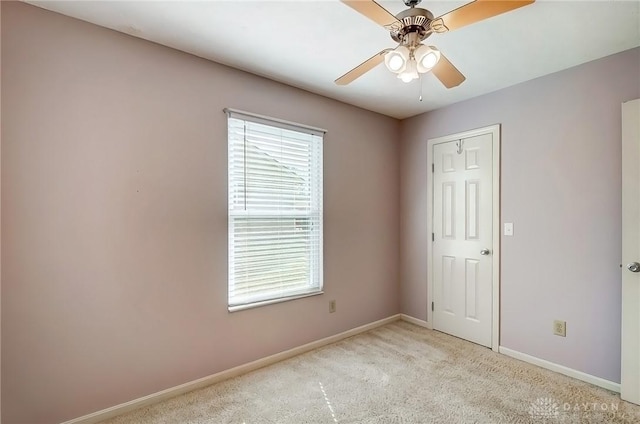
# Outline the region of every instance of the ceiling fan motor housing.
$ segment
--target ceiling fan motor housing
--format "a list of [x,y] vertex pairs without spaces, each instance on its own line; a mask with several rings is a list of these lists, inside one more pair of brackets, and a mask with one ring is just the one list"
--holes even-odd
[[[433,14],[428,10],[420,8],[413,7],[399,13],[396,17],[403,27],[392,29],[390,33],[392,39],[397,42],[402,44],[406,44],[409,38],[413,40],[417,39],[418,43],[431,35],[432,31],[430,27],[430,23],[434,18]],[[406,37],[410,34],[416,34],[410,37]]]

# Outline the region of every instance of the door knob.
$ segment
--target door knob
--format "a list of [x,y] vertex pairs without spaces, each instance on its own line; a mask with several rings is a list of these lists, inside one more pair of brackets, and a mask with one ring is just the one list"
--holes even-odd
[[635,262],[628,264],[627,267],[628,270],[635,273],[640,272],[640,263],[636,262]]
[[[490,254],[490,250],[485,248],[480,251],[480,254],[486,256]],[[640,264],[638,264],[639,269],[640,271]],[[634,271],[632,272],[636,272],[638,271]]]

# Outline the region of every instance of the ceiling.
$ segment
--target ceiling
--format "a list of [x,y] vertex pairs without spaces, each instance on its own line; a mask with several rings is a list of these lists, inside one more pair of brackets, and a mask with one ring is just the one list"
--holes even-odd
[[[533,4],[448,33],[431,35],[427,42],[438,47],[468,79],[454,89],[446,89],[433,75],[427,74],[419,81],[403,83],[381,65],[347,86],[334,85],[335,79],[384,48],[395,47],[387,31],[337,0],[256,1],[216,0],[208,1],[26,1],[34,5],[148,40],[389,116],[402,119],[632,48],[640,45],[640,1],[574,1],[540,0]],[[436,17],[468,2],[462,1],[425,1],[418,6],[429,9]],[[406,8],[401,0],[378,2],[395,15]],[[420,89],[424,100],[419,101]]]

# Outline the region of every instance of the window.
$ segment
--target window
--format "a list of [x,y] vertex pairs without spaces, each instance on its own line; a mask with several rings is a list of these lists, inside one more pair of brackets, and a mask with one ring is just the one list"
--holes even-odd
[[324,131],[237,111],[226,109],[228,116],[228,143],[229,165],[228,173],[229,239],[229,272],[228,303],[230,310],[242,309],[250,305],[273,302],[320,293],[322,289],[323,237],[322,179],[323,175],[322,147]]

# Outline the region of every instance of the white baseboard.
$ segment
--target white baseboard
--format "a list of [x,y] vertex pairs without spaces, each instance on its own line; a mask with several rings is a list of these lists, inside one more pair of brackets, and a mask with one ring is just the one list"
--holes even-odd
[[433,329],[431,323],[405,314],[400,314],[400,319],[413,324],[429,329]]
[[522,361],[571,377],[609,390],[615,392],[620,393],[620,384],[598,377],[570,368],[542,359],[526,354],[501,346],[499,348],[499,352],[503,354]]
[[255,370],[339,341],[401,319],[400,313],[365,325],[294,348],[242,365],[205,377],[146,396],[99,411],[61,423],[62,424],[94,424],[140,408],[172,398],[188,392],[214,384],[218,382],[242,375]]

